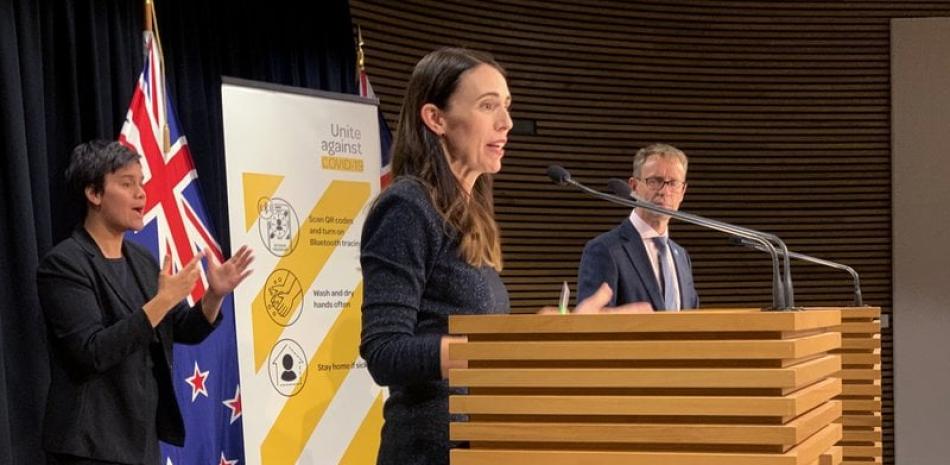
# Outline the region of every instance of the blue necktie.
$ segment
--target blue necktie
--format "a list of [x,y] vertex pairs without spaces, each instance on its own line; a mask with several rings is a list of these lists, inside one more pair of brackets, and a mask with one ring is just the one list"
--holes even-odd
[[672,260],[668,260],[669,250],[666,237],[655,237],[653,240],[658,252],[658,257],[660,273],[660,282],[664,298],[664,310],[678,310],[676,303],[676,288],[674,283],[675,275],[669,264]]

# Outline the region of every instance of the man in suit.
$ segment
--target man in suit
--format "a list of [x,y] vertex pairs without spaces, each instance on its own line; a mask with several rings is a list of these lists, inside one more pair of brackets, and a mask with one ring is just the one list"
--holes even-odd
[[[609,307],[634,302],[649,302],[655,311],[674,311],[699,307],[699,299],[694,287],[690,259],[685,249],[669,239],[668,223],[671,217],[637,208],[619,226],[589,241],[585,246],[578,270],[578,302],[593,294],[605,282],[615,291]],[[671,210],[678,210],[686,190],[687,156],[680,150],[668,144],[653,144],[639,150],[633,160],[633,176],[627,181],[637,197]]]
[[[65,177],[75,192],[86,200],[85,221],[43,258],[37,272],[39,296],[48,331],[51,377],[42,440],[51,464],[160,464],[158,439],[183,446],[185,429],[174,394],[171,374],[173,342],[199,343],[219,324],[221,302],[249,273],[247,267],[254,258],[244,246],[233,257],[221,265],[213,255],[201,254],[175,273],[166,255],[162,269],[145,248],[123,240],[126,231],[142,229],[146,200],[139,156],[117,142],[91,141],[75,148]],[[198,278],[200,258],[208,258],[208,288],[201,301],[190,309],[181,301],[190,294]]]

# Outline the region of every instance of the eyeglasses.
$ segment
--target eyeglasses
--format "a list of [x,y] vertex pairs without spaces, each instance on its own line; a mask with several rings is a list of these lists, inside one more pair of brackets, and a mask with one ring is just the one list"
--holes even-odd
[[670,186],[671,190],[675,192],[680,192],[686,187],[686,182],[678,180],[667,180],[658,176],[656,177],[651,177],[644,179],[638,179],[645,182],[650,189],[658,191],[663,189],[666,185]]

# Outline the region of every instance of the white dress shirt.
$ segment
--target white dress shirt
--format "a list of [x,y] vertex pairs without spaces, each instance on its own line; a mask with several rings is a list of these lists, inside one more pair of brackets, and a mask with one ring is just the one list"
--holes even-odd
[[[669,239],[668,232],[661,234],[656,231],[639,216],[634,208],[630,215],[630,221],[639,234],[642,240],[652,267],[654,275],[659,287],[662,287],[658,254],[658,250],[652,238],[661,237]],[[673,249],[670,245],[669,249],[670,253],[665,256],[668,263],[668,269],[673,270],[673,281],[676,299],[675,308],[678,310],[666,310],[669,311],[677,311],[682,308],[681,296],[679,286],[678,274],[673,256]]]

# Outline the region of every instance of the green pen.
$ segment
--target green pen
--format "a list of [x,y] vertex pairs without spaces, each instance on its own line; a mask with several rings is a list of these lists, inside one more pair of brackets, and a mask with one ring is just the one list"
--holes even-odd
[[565,280],[562,285],[561,293],[560,293],[558,309],[560,314],[568,314],[568,306],[570,295],[570,290],[567,282]]

